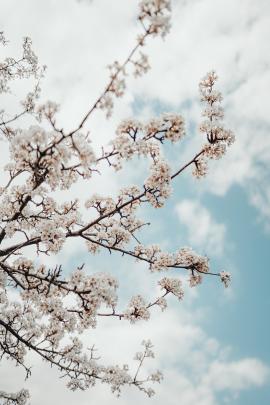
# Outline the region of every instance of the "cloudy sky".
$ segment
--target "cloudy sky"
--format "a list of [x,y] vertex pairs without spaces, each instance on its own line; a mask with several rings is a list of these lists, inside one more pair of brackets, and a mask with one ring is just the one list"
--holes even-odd
[[[24,386],[31,390],[31,405],[62,404],[73,405],[100,404],[123,405],[128,403],[182,405],[256,404],[268,405],[270,396],[270,327],[269,323],[270,249],[270,118],[268,96],[270,85],[270,0],[174,0],[173,6],[172,30],[165,40],[157,39],[149,41],[145,50],[150,58],[151,69],[142,79],[128,79],[128,89],[124,97],[116,102],[114,116],[108,121],[98,112],[88,124],[95,145],[108,142],[114,135],[116,125],[121,119],[131,117],[146,119],[168,111],[181,113],[186,119],[187,137],[183,143],[164,150],[173,167],[178,167],[194,154],[202,141],[197,129],[200,118],[198,83],[208,70],[215,69],[219,76],[218,87],[223,91],[226,123],[235,133],[237,140],[223,160],[213,163],[208,178],[198,181],[187,172],[175,182],[173,196],[162,211],[145,208],[143,215],[152,222],[144,237],[147,243],[160,243],[164,249],[173,251],[181,246],[190,245],[199,252],[210,256],[213,271],[227,270],[232,273],[232,286],[225,291],[215,278],[206,278],[204,284],[195,290],[187,287],[185,300],[180,303],[170,300],[169,309],[163,313],[154,313],[151,321],[133,326],[113,320],[102,321],[97,329],[83,338],[88,345],[95,343],[105,363],[129,363],[143,338],[150,338],[156,347],[156,357],[149,366],[164,371],[164,381],[156,389],[156,396],[150,400],[134,390],[125,390],[119,400],[113,397],[106,386],[100,386],[88,391],[71,393],[65,389],[65,381],[58,379],[58,373],[31,356],[32,378],[25,382],[23,372],[4,361],[0,364],[1,389],[14,391]],[[64,128],[74,128],[82,115],[103,89],[108,73],[105,67],[115,60],[123,60],[131,49],[140,28],[136,23],[137,0],[80,0],[39,1],[35,0],[0,0],[0,31],[4,31],[10,41],[9,48],[13,56],[19,53],[22,36],[30,36],[41,63],[48,66],[42,85],[42,99],[49,99],[61,104],[59,121]],[[104,255],[93,258],[86,255],[82,247],[77,244],[66,248],[61,257],[68,271],[84,260],[90,271],[108,271],[118,276],[120,283],[120,302],[124,304],[130,295],[140,293],[151,299],[155,280],[143,266],[126,259]],[[93,192],[114,193],[120,185],[143,181],[146,165],[135,163],[128,166],[127,171],[117,176],[108,173],[101,179],[96,179],[87,187],[78,185],[73,191],[86,198]],[[8,102],[15,109],[17,99],[15,92]]]

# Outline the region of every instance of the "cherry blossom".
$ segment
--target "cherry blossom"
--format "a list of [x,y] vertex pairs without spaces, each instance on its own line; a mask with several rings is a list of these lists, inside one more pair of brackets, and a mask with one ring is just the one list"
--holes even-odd
[[[153,346],[149,340],[143,341],[143,351],[134,355],[137,368],[134,375],[127,364],[104,365],[94,347],[88,352],[82,342],[81,334],[96,327],[101,316],[133,323],[150,320],[153,307],[163,311],[167,308],[167,296],[173,296],[180,302],[184,295],[181,276],[187,274],[191,287],[198,286],[206,276],[218,276],[226,288],[230,281],[229,272],[213,272],[208,257],[200,255],[188,247],[180,248],[174,252],[167,252],[154,243],[147,246],[140,242],[140,234],[149,223],[140,218],[141,208],[148,204],[157,209],[163,207],[170,196],[178,176],[191,167],[196,177],[206,176],[208,159],[220,159],[234,140],[233,133],[222,125],[224,113],[220,104],[222,96],[215,88],[217,77],[214,71],[209,73],[201,80],[199,87],[201,100],[204,105],[203,122],[198,126],[206,141],[190,160],[173,170],[171,162],[165,159],[163,144],[181,142],[185,134],[185,120],[181,114],[168,112],[144,122],[129,118],[120,122],[110,143],[94,149],[85,125],[97,109],[104,110],[107,117],[112,115],[115,97],[121,97],[125,91],[130,70],[136,78],[147,72],[150,66],[147,55],[141,52],[149,36],[165,36],[169,30],[171,5],[169,0],[141,0],[137,19],[143,29],[134,46],[123,62],[114,61],[109,67],[109,78],[103,92],[72,129],[65,130],[58,125],[57,114],[60,107],[51,101],[38,105],[39,81],[45,70],[40,67],[29,38],[24,38],[22,58],[6,58],[0,65],[0,93],[8,92],[13,81],[35,77],[36,86],[21,103],[23,110],[10,118],[6,111],[0,112],[0,130],[2,139],[9,147],[9,161],[4,168],[6,181],[0,188],[0,354],[23,368],[29,378],[30,368],[25,357],[29,349],[58,370],[66,379],[68,388],[85,390],[99,382],[109,385],[113,393],[119,395],[123,387],[133,385],[150,397],[154,394],[152,383],[160,383],[162,376],[160,370],[142,377],[145,361],[154,357]],[[128,301],[124,310],[119,309],[118,292],[122,285],[109,273],[90,272],[86,265],[79,265],[70,272],[60,264],[52,268],[40,259],[61,252],[67,240],[80,240],[90,255],[105,251],[127,257],[132,261],[142,262],[150,272],[167,274],[156,283],[160,293],[153,297],[145,297],[136,293]],[[149,162],[148,170],[141,184],[122,187],[115,196],[95,193],[89,185],[93,176],[102,175],[105,163],[114,171],[124,171],[126,162],[139,157]],[[29,392],[23,389],[13,394],[0,391],[2,404],[27,404]],[[83,211],[81,201],[71,195],[71,186],[77,182],[85,182],[89,191]],[[54,193],[60,190],[70,191],[70,200],[60,203]],[[31,124],[26,128],[21,126],[22,115],[27,115]],[[0,46],[8,46],[8,42],[1,31]],[[173,269],[175,278],[167,275]]]

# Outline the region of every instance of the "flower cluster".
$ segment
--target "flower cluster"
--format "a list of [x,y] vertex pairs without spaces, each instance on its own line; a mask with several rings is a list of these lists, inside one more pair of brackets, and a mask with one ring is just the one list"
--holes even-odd
[[131,377],[129,373],[128,374],[128,369],[125,365],[121,368],[118,366],[111,366],[107,367],[102,377],[102,382],[105,383],[109,384],[113,393],[117,392],[117,396],[119,396],[121,391],[121,387],[125,385],[128,385],[131,381]]
[[29,398],[30,397],[29,392],[28,390],[23,389],[16,393],[9,393],[2,391],[0,391],[0,399],[2,400],[1,404],[4,405],[9,405],[13,404],[20,405],[26,405]]
[[147,191],[146,196],[151,205],[156,208],[160,208],[164,205],[164,201],[170,196],[171,192],[171,188],[170,184],[171,180],[171,171],[170,167],[166,161],[160,159],[152,164],[151,169],[151,173],[145,182],[145,187]]
[[182,288],[182,284],[181,280],[175,278],[171,278],[165,277],[159,281],[159,284],[162,289],[165,289],[166,292],[169,292],[176,296],[180,301],[183,298],[184,294],[184,292]]
[[42,244],[43,242],[48,250],[55,253],[60,251],[65,241],[65,231],[58,226],[61,225],[56,222],[50,223],[50,221],[44,220],[45,221],[40,221],[36,230],[36,236],[40,238]]
[[0,42],[4,47],[6,45],[8,41],[6,39],[3,31],[1,31],[0,34]]
[[198,271],[197,272],[206,274],[209,270],[209,261],[208,257],[203,256],[199,255],[192,250],[192,249],[188,247],[184,247],[179,250],[176,255],[176,261],[179,266],[183,265],[194,271]]
[[223,271],[221,272],[220,273],[220,277],[222,282],[226,288],[229,286],[231,280],[231,276],[230,273]]
[[2,223],[1,229],[3,233],[7,238],[11,238],[16,234],[15,236],[24,235],[28,240],[32,238],[37,245],[37,250],[41,252],[44,247],[47,253],[55,253],[59,251],[65,242],[67,233],[74,229],[80,220],[80,213],[78,210],[78,202],[77,200],[61,204],[57,204],[55,200],[47,195],[47,190],[41,186],[32,191],[30,185],[26,186],[14,186],[2,193],[0,216]]
[[150,314],[145,301],[141,295],[135,295],[130,301],[128,307],[124,313],[124,317],[129,320],[130,320],[131,323],[135,323],[136,321],[143,320],[148,320],[150,316]]
[[[31,38],[27,37],[23,39],[22,50],[22,54],[20,58],[16,60],[12,57],[8,57],[2,62],[0,62],[0,94],[5,93],[10,91],[9,84],[10,81],[16,79],[28,78],[31,76],[37,77],[39,72],[38,59],[32,49],[32,43]],[[5,45],[7,42],[4,36],[3,32],[1,32],[0,42]]]
[[165,141],[176,142],[182,139],[185,134],[184,120],[182,116],[178,114],[167,113],[162,115],[160,118],[150,119],[148,122],[144,123],[131,119],[125,120],[121,122],[116,131],[116,137],[112,142],[112,151],[104,153],[101,159],[105,159],[117,170],[122,169],[122,160],[129,160],[135,156],[151,157],[155,165],[156,164],[161,155],[161,149],[160,147]]
[[156,35],[161,35],[163,38],[169,32],[170,26],[170,22],[171,0],[141,0],[139,5],[140,9],[139,20],[143,22],[145,21],[150,24],[148,29],[151,34]]
[[206,135],[208,142],[204,147],[201,155],[194,161],[195,167],[193,173],[197,178],[205,176],[207,172],[207,159],[219,159],[225,154],[227,147],[233,143],[235,138],[233,132],[224,128],[221,122],[224,116],[224,112],[220,104],[222,97],[221,93],[214,88],[216,82],[218,78],[215,72],[211,71],[202,79],[199,85],[201,100],[206,106],[201,115],[206,119],[200,124],[200,132]]
[[147,134],[146,139],[153,137],[159,140],[162,144],[166,139],[174,143],[182,139],[185,134],[185,126],[184,119],[181,115],[172,113],[163,113],[160,118],[155,118],[150,120],[145,126],[145,133]]
[[147,55],[141,52],[140,53],[140,57],[136,60],[132,61],[132,62],[134,66],[134,77],[138,77],[143,75],[143,74],[147,73],[150,68],[148,57]]
[[[143,352],[137,352],[135,355],[134,359],[138,362],[138,366],[137,370],[136,375],[138,374],[142,365],[146,358],[154,358],[153,346],[151,340],[143,340],[142,343],[144,350]],[[157,371],[151,374],[150,375],[147,380],[149,382],[155,382],[160,383],[163,378],[163,377],[162,373],[158,370]],[[142,386],[139,389],[144,392],[150,397],[154,395],[155,391],[151,388],[152,387],[146,388]]]
[[[16,58],[12,57],[8,57],[1,61],[0,62],[0,93],[13,93],[11,87],[11,83],[19,79],[25,79],[34,78],[34,88],[26,94],[20,103],[23,108],[20,112],[12,116],[11,114],[4,109],[0,109],[0,134],[2,134],[9,139],[16,134],[16,130],[10,124],[15,122],[24,115],[29,114],[33,115],[37,99],[39,98],[41,89],[40,88],[40,81],[45,73],[46,66],[39,66],[37,57],[32,48],[32,42],[30,38],[26,36],[23,40],[21,57]],[[3,31],[0,34],[0,44],[4,46],[9,42],[5,37]]]
[[46,103],[38,105],[36,108],[36,116],[39,122],[40,122],[44,119],[46,119],[50,121],[52,124],[56,114],[59,110],[59,105],[54,102],[50,101],[47,101]]
[[170,268],[184,268],[190,271],[192,275],[196,273],[203,274],[207,274],[209,271],[209,261],[208,257],[203,256],[196,254],[190,247],[186,247],[179,249],[176,253],[172,253],[162,252],[160,247],[157,245],[144,246],[142,245],[137,245],[134,250],[134,255],[139,259],[145,260],[149,263],[149,267],[151,271],[162,271],[167,270]]
[[137,352],[135,355],[135,360],[141,361],[143,358],[147,357],[154,358],[154,352],[151,350],[153,347],[151,340],[147,339],[149,340],[144,340],[142,341],[142,345],[144,348],[144,352]]
[[32,126],[27,130],[19,131],[13,138],[10,144],[10,149],[11,157],[15,162],[9,165],[5,168],[13,173],[25,171],[30,173],[36,186],[44,181],[49,184],[53,190],[59,185],[64,189],[69,188],[71,184],[75,182],[80,175],[86,178],[90,177],[92,173],[91,166],[95,164],[96,159],[89,141],[85,137],[78,133],[71,136],[64,136],[54,131],[48,132],[38,126]]

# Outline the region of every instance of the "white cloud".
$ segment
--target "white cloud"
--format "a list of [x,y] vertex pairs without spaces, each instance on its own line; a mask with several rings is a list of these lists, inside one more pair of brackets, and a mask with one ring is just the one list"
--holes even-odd
[[205,249],[209,255],[222,254],[224,250],[226,229],[225,225],[221,223],[217,223],[212,217],[210,211],[199,202],[194,200],[186,199],[180,202],[176,207],[176,210],[180,223],[186,227],[188,240],[190,244],[201,249]]
[[227,362],[213,362],[210,367],[207,375],[203,379],[203,384],[207,385],[216,391],[226,390],[227,389],[238,390],[245,389],[248,385],[262,386],[266,380],[269,376],[269,370],[262,362],[257,359],[253,358],[246,358],[238,361]]

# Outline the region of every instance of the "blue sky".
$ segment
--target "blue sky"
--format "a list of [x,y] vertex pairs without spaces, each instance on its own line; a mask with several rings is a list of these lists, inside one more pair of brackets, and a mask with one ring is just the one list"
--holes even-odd
[[[224,268],[232,273],[232,279],[231,294],[224,294],[223,286],[214,278],[209,277],[198,289],[198,295],[195,302],[183,303],[190,312],[193,306],[199,305],[207,314],[200,319],[199,323],[205,331],[225,346],[229,346],[233,358],[246,357],[256,357],[262,359],[266,364],[270,364],[270,353],[269,349],[270,333],[270,327],[266,317],[270,306],[269,286],[270,282],[269,263],[270,256],[269,245],[270,234],[257,210],[250,202],[245,188],[234,184],[225,195],[219,196],[197,190],[197,181],[186,175],[175,181],[173,195],[164,208],[156,211],[149,209],[144,213],[146,218],[150,217],[153,224],[159,223],[149,238],[149,243],[153,241],[153,233],[156,241],[162,243],[166,234],[166,243],[173,252],[182,244],[187,244],[188,234],[186,227],[181,225],[180,221],[176,222],[176,205],[184,199],[197,200],[208,210],[218,223],[223,223],[226,227],[226,240],[227,248],[223,255],[217,258],[209,251],[202,250],[201,253],[209,255],[213,272]],[[269,383],[262,387],[241,392],[239,396],[229,401],[238,405],[258,403],[268,405],[270,395],[270,387]],[[173,151],[168,147],[167,155],[173,159],[180,154],[181,145]],[[153,104],[157,114],[162,110],[162,106]],[[224,392],[217,397],[218,403],[223,403]],[[143,103],[139,102],[134,109],[138,112]],[[202,179],[201,184],[206,180]],[[191,134],[193,129],[191,124]],[[192,108],[192,104],[188,107]]]
[[[197,131],[201,110],[198,93],[198,81],[211,69],[216,69],[220,78],[217,87],[223,91],[226,123],[236,134],[236,142],[222,161],[213,162],[208,177],[198,181],[186,173],[175,181],[173,194],[163,210],[144,208],[140,213],[153,224],[142,237],[146,243],[160,243],[164,249],[173,251],[184,245],[191,245],[197,251],[210,257],[213,271],[226,270],[232,273],[232,285],[226,292],[217,278],[207,277],[202,285],[193,290],[185,286],[186,296],[182,303],[170,299],[168,312],[161,313],[155,312],[149,322],[133,326],[105,321],[85,338],[85,342],[95,342],[106,361],[126,363],[134,355],[142,338],[151,338],[158,349],[153,366],[164,370],[165,379],[157,391],[157,396],[150,400],[132,391],[125,391],[120,399],[115,399],[103,386],[84,393],[68,393],[57,372],[52,371],[33,357],[33,376],[26,384],[32,393],[32,405],[43,405],[63,401],[68,405],[96,403],[103,405],[145,404],[218,405],[225,403],[240,405],[268,405],[270,396],[270,330],[269,321],[270,299],[269,293],[270,192],[269,174],[270,164],[270,129],[268,93],[270,86],[270,59],[268,47],[270,32],[270,4],[268,0],[257,2],[250,0],[174,0],[172,30],[165,40],[150,41],[145,51],[149,54],[152,68],[147,75],[136,81],[130,78],[126,95],[116,103],[115,113],[109,122],[100,113],[89,123],[94,145],[108,142],[114,135],[115,129],[120,120],[132,116],[143,120],[167,111],[180,112],[186,119],[187,137],[181,144],[164,149],[166,156],[175,168],[192,156],[203,141]],[[134,22],[138,2],[119,0],[112,8],[110,0],[81,1],[67,0],[40,2],[29,0],[24,2],[0,0],[1,10],[0,23],[10,41],[11,50],[17,53],[22,36],[32,36],[34,48],[42,61],[49,67],[42,85],[42,100],[50,99],[61,104],[60,122],[66,128],[72,127],[103,87],[107,76],[106,65],[117,58],[123,59],[134,42],[138,28]],[[61,259],[68,271],[84,260],[89,271],[110,271],[120,279],[120,304],[124,305],[130,296],[139,292],[150,299],[155,292],[155,283],[161,277],[149,274],[143,266],[127,259],[122,260],[116,255],[102,255],[89,258],[81,245],[75,243],[66,247],[60,257],[45,258],[49,264]],[[79,185],[72,192],[86,199],[92,191],[102,193],[115,193],[121,185],[144,180],[147,162],[129,164],[125,172],[114,176],[108,171],[103,178],[94,179],[91,186]],[[24,385],[24,374],[6,363],[0,367],[0,380],[11,390],[15,375],[18,383]],[[45,383],[51,387],[50,392],[44,389]]]

